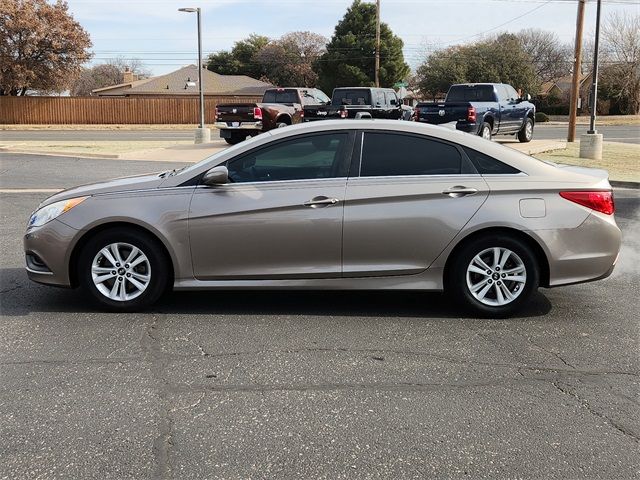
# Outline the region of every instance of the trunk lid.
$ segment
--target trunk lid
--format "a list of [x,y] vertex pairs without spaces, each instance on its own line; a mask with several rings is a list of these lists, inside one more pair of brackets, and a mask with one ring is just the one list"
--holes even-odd
[[227,123],[230,127],[233,126],[233,122],[254,122],[254,108],[258,105],[254,103],[252,104],[235,104],[217,105],[217,121]]
[[448,103],[433,104],[418,104],[416,108],[418,111],[418,120],[432,124],[440,125],[439,124],[462,121],[467,121],[467,114],[470,104],[467,102],[458,102]]

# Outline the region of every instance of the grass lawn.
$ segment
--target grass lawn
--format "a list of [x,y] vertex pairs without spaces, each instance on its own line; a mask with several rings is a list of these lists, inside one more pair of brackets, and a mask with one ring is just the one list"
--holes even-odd
[[603,157],[600,161],[579,158],[579,142],[568,143],[566,149],[533,155],[537,158],[551,161],[557,163],[584,166],[589,167],[607,169],[611,180],[640,182],[640,145],[634,144],[629,144],[605,141],[603,147]]

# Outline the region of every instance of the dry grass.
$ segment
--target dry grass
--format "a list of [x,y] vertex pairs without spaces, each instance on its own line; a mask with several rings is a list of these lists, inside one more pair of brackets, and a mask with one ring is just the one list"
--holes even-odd
[[[611,115],[609,116],[598,116],[596,119],[596,125],[608,125],[612,126],[617,125],[640,125],[640,115]],[[549,118],[551,122],[568,122],[569,118],[568,115],[550,115]],[[580,116],[576,119],[578,125],[588,125],[590,121],[590,116]]]
[[533,155],[536,157],[558,163],[606,169],[609,173],[611,180],[640,182],[640,145],[614,142],[604,142],[603,149],[603,156],[602,160],[583,159],[578,157],[579,153],[579,142],[568,143],[566,149]]
[[97,154],[117,154],[135,151],[164,148],[176,145],[182,145],[193,144],[193,140],[167,141],[59,141],[55,141],[31,141],[9,142],[0,142],[0,147],[10,148],[13,151],[47,152],[52,153],[75,153],[80,154],[84,153]]

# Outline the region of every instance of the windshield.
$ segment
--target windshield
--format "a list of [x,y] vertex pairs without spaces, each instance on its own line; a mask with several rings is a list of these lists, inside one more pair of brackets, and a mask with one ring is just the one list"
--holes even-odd
[[370,91],[365,89],[355,89],[351,90],[343,89],[337,89],[333,91],[332,105],[336,106],[347,105],[371,105],[371,100]]
[[298,96],[296,90],[286,90],[282,91],[274,90],[269,90],[264,93],[263,100],[264,103],[277,103],[281,104],[294,103],[298,103]]
[[451,87],[447,95],[446,100],[448,102],[456,102],[471,101],[488,102],[495,101],[494,89],[492,85],[477,85],[473,86],[461,85],[457,85]]

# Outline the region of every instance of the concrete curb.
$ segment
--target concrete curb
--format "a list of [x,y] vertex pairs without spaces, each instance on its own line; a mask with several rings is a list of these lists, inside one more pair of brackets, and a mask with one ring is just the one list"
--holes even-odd
[[23,150],[4,147],[0,147],[0,152],[24,154],[29,155],[63,156],[65,157],[84,158],[92,159],[96,158],[109,159],[121,159],[123,154],[102,154],[83,152],[57,152],[43,151]]

